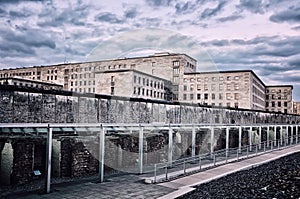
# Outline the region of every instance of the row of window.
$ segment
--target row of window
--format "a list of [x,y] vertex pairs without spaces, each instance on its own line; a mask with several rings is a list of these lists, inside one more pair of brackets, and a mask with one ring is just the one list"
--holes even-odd
[[[195,96],[197,100],[202,100],[200,99],[207,100],[209,99],[209,96],[211,100],[217,100],[215,99],[223,100],[224,97],[222,93],[219,93],[219,95],[217,95],[213,93],[211,94],[205,93],[202,95],[199,93],[198,92]],[[227,100],[239,100],[240,98],[240,94],[238,93],[225,93],[227,94],[225,96]],[[183,94],[183,100],[194,100],[194,94],[192,94],[186,95],[188,94]]]
[[[184,78],[184,82],[196,82],[194,81],[201,82],[208,82],[209,80],[214,81],[218,81],[216,80],[223,81],[224,81],[224,78],[223,76],[218,78],[216,77],[203,77],[205,78],[201,77],[195,78],[194,77],[188,78]],[[235,77],[229,76],[227,76],[226,78],[225,76],[225,80],[229,81],[233,80],[237,80],[236,81],[240,79],[240,77],[238,76],[233,76]]]
[[283,100],[287,100],[287,95],[277,95],[273,94],[271,95],[266,95],[266,98],[267,100],[272,99]]
[[[274,92],[279,93],[283,92],[282,91],[281,89],[275,90],[277,89],[271,89],[271,93],[276,93]],[[287,93],[288,91],[288,89],[284,89],[284,93]],[[270,89],[267,89],[266,92],[269,93],[270,91]]]
[[134,76],[134,80],[133,80],[135,84],[139,84],[144,86],[148,86],[154,88],[160,89],[164,89],[164,85],[163,82],[159,82],[151,80],[150,80],[147,78],[137,77],[135,74]]
[[82,74],[71,74],[71,79],[76,79],[81,78],[79,79],[86,78],[95,78],[95,74],[93,73],[86,73]]
[[[266,111],[270,111],[275,112],[277,110],[275,109],[266,109]],[[288,110],[286,109],[284,109],[284,113],[288,113]],[[282,110],[280,109],[278,109],[277,112],[282,112]]]
[[[234,89],[232,90],[239,90],[240,88],[239,84],[226,84],[226,90],[230,91],[230,90]],[[209,85],[207,84],[201,85],[203,84],[197,84],[196,87],[197,85],[197,90],[209,90]],[[188,85],[184,85],[183,88],[184,91],[193,91],[194,89],[194,84],[190,84],[192,85],[189,85],[189,89],[188,90]],[[213,91],[215,91],[217,89],[217,85],[215,84],[211,84],[210,86],[210,90]],[[224,84],[219,84],[218,86],[218,90],[221,91],[224,89]]]
[[133,94],[134,95],[138,95],[150,97],[162,99],[165,99],[165,93],[160,92],[151,90],[150,89],[146,89],[141,87],[134,87]]
[[95,80],[91,81],[73,81],[75,82],[71,81],[70,84],[71,88],[73,86],[86,86],[95,85]]
[[20,72],[16,73],[18,72],[10,73],[3,73],[5,74],[1,73],[0,76],[0,78],[8,77],[19,76],[24,76],[39,75],[37,76],[41,75],[41,72],[39,71],[38,70],[36,74],[33,70],[33,72]]
[[285,107],[289,106],[288,105],[288,102],[283,102],[283,103],[279,101],[280,102],[275,103],[277,102],[269,102],[271,103],[267,102],[266,103],[266,107],[269,107],[271,104],[271,107],[275,107],[277,103],[277,107],[281,107],[283,105]]
[[76,92],[91,93],[95,93],[95,88],[72,88],[69,90]]

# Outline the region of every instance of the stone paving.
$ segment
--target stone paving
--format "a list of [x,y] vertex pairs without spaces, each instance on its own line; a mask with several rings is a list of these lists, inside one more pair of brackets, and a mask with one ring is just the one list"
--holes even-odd
[[248,159],[237,162],[231,163],[188,176],[164,183],[156,184],[145,184],[143,180],[144,176],[131,174],[110,178],[101,183],[88,182],[75,184],[68,184],[68,183],[57,185],[52,185],[52,191],[50,194],[28,193],[16,195],[12,195],[4,198],[23,198],[27,199],[42,198],[56,199],[65,198],[89,198],[122,199],[135,198],[139,199],[146,198],[162,198],[166,199],[175,198],[195,189],[194,186],[214,180],[238,171],[260,165],[287,155],[295,153],[300,151],[300,145],[294,146],[268,153]]
[[98,183],[90,182],[80,184],[72,185],[53,185],[50,194],[29,193],[9,196],[9,198],[18,198],[33,199],[38,198],[53,199],[70,198],[75,199],[77,198],[84,199],[82,198],[91,199],[95,198],[100,199],[123,199],[134,198],[138,199],[151,198],[156,198],[167,194],[175,190],[174,189],[165,187],[155,184],[147,185],[140,179],[138,175],[129,175],[114,177],[109,179],[102,183]]

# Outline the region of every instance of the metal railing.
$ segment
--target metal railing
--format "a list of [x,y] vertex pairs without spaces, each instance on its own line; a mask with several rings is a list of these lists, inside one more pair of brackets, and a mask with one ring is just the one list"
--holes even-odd
[[180,176],[195,173],[207,169],[214,167],[232,162],[238,161],[256,156],[276,150],[279,150],[299,143],[298,140],[300,140],[300,136],[293,135],[282,140],[281,139],[271,140],[269,142],[265,141],[256,144],[233,148],[219,150],[212,153],[201,154],[197,156],[184,158],[175,160],[170,162],[154,164],[153,179],[152,183],[157,183],[170,180]]

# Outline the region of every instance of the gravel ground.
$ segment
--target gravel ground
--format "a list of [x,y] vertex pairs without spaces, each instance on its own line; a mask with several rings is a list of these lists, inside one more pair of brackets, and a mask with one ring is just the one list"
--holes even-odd
[[238,172],[202,185],[196,186],[194,191],[180,197],[178,199],[221,198],[250,198],[262,198],[273,199],[300,198],[300,152],[292,155],[284,157],[278,160],[247,170]]

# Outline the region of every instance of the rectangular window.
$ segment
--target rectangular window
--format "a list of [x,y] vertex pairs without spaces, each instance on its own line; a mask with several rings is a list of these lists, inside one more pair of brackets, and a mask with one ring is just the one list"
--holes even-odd
[[227,100],[231,100],[231,94],[230,93],[226,93],[226,98]]
[[278,102],[278,107],[281,107],[281,102]]
[[235,100],[239,100],[239,93],[235,93],[234,96]]
[[193,100],[194,96],[193,94],[190,94],[190,100]]
[[212,100],[215,100],[215,94],[213,92],[212,96]]
[[201,98],[201,94],[198,93],[197,96],[197,100],[200,100]]
[[220,92],[219,96],[219,100],[222,100],[223,98],[222,94]]
[[136,76],[134,76],[134,83],[136,83]]
[[193,89],[194,85],[190,85],[190,91],[193,91],[194,89],[194,87]]
[[183,94],[183,100],[186,100],[187,98],[186,94]]
[[197,90],[201,90],[201,84],[197,84]]
[[208,98],[208,94],[206,92],[204,95],[204,99],[207,100]]
[[183,90],[186,91],[187,91],[187,85],[184,85]]
[[284,107],[287,107],[287,102],[284,102]]

